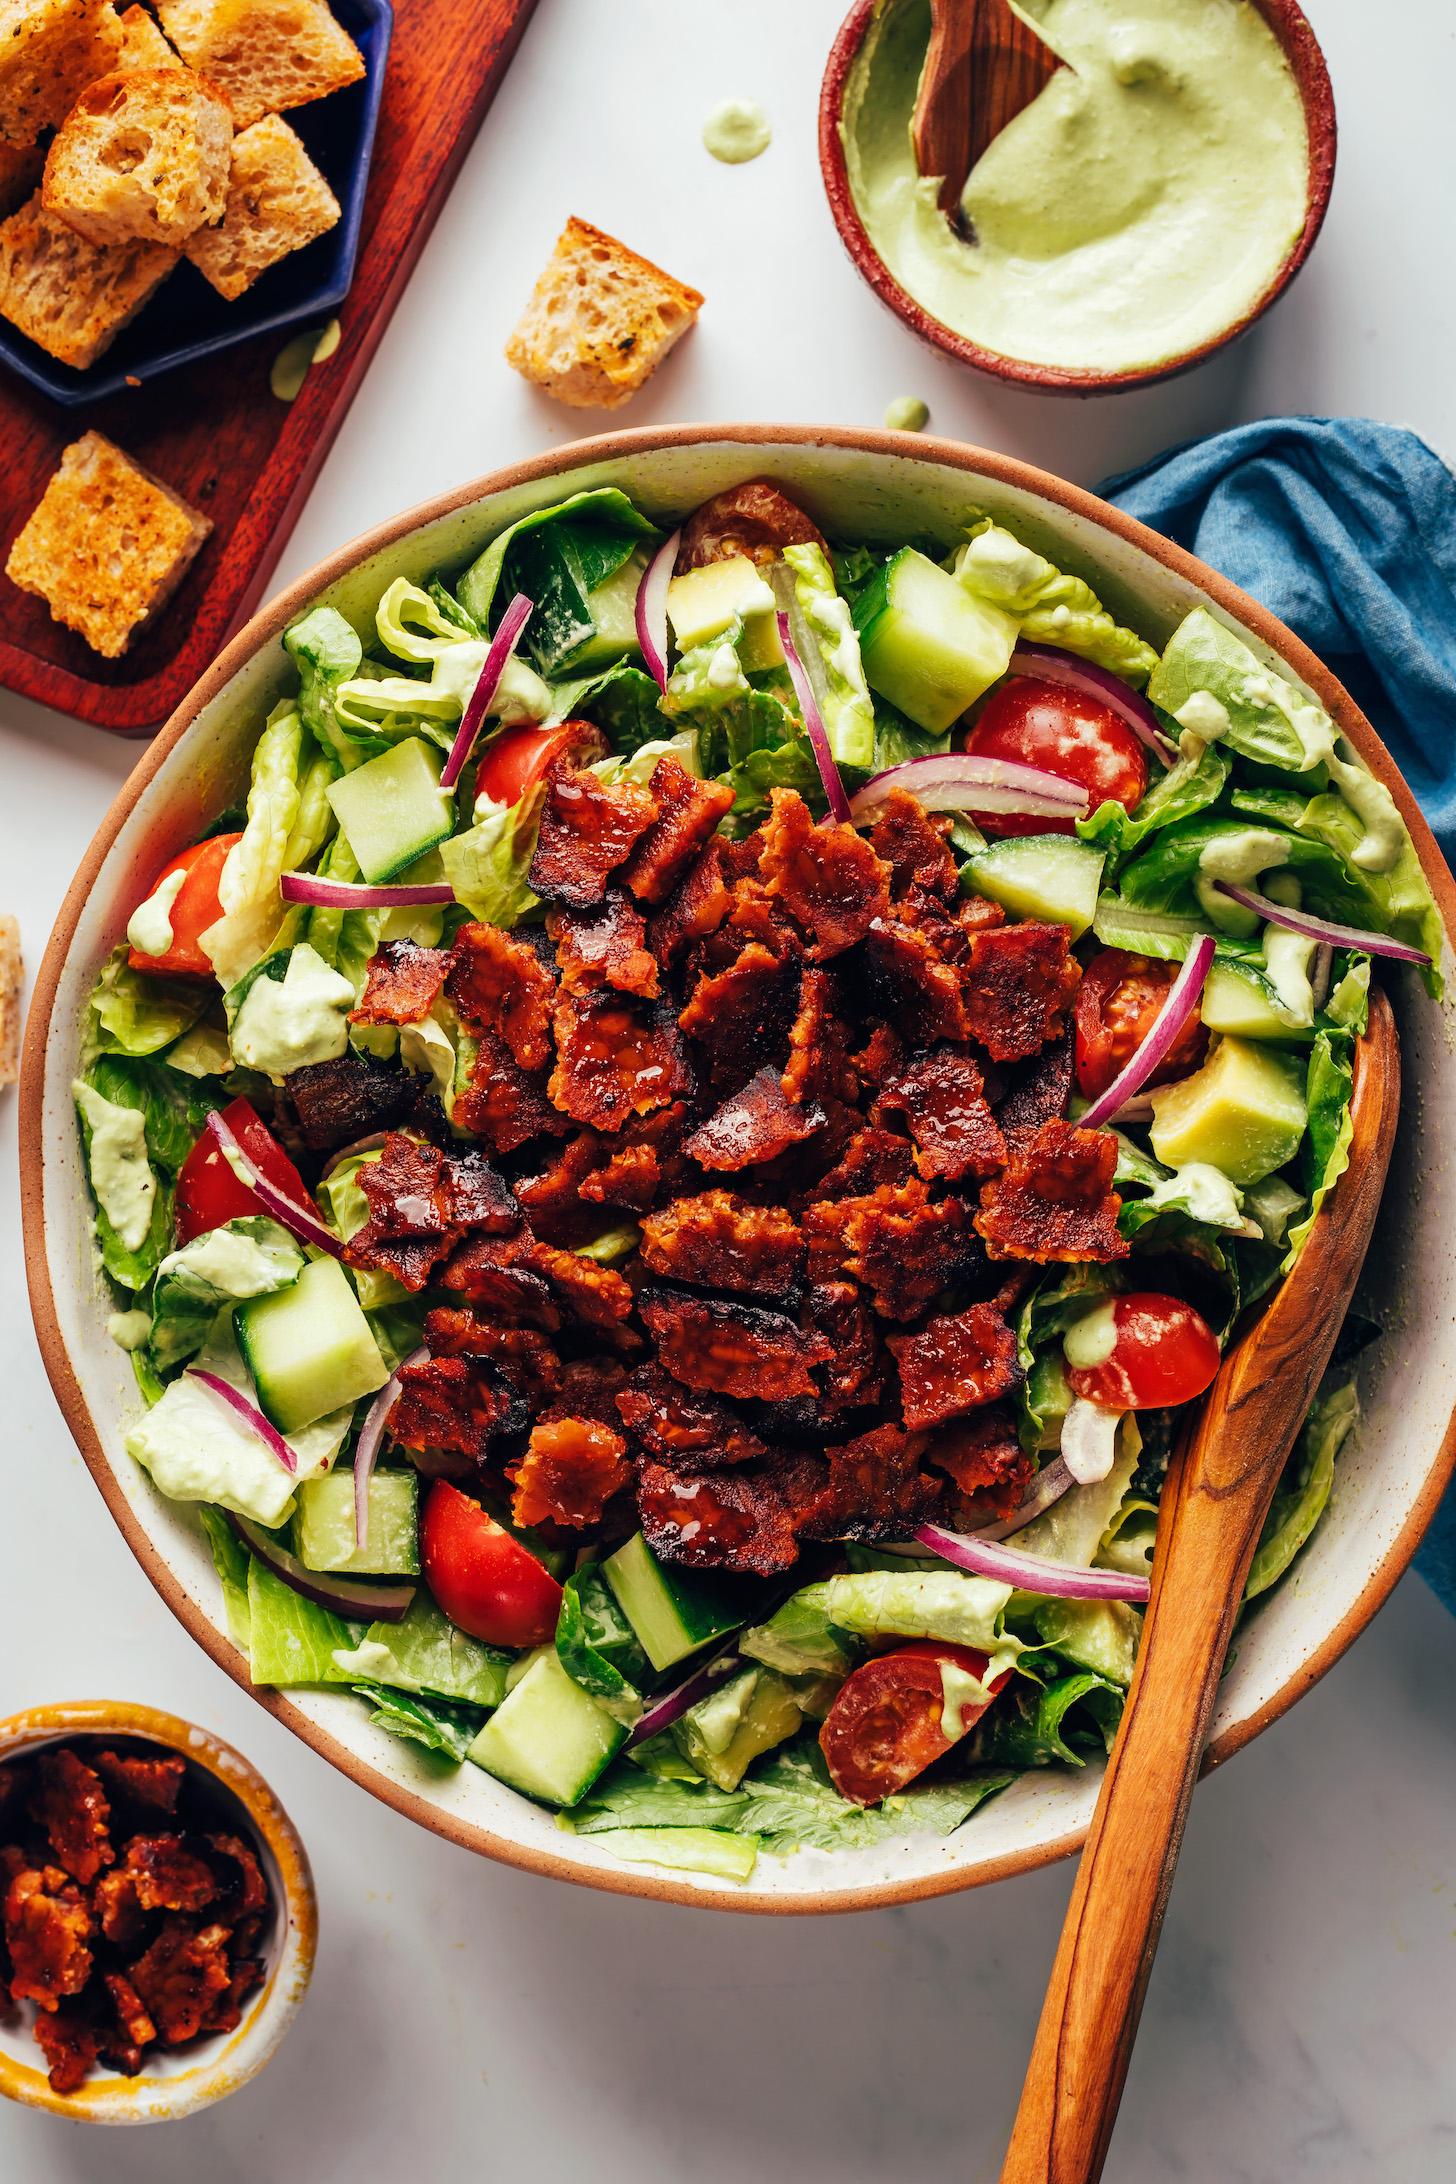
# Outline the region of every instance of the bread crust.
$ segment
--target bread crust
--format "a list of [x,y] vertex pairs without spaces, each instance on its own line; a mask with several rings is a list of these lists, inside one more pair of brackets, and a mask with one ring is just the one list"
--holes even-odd
[[93,244],[103,247],[137,241],[179,248],[197,231],[221,219],[227,198],[233,130],[231,108],[205,78],[175,62],[163,68],[138,68],[106,75],[85,88],[57,133],[47,155],[42,192],[44,208]]

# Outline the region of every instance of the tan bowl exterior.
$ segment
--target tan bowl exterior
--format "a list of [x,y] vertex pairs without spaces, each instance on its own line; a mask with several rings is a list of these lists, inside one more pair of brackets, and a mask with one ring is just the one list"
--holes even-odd
[[[155,1587],[214,1661],[250,1691],[246,1659],[228,1637],[201,1531],[125,1457],[110,1406],[135,1407],[129,1364],[105,1334],[106,1303],[90,1265],[89,1210],[68,1094],[80,1011],[98,965],[157,866],[232,798],[262,710],[290,679],[280,631],[323,593],[345,612],[370,610],[390,575],[457,566],[517,515],[593,484],[629,483],[649,510],[672,522],[725,485],[771,470],[831,533],[952,529],[972,505],[988,507],[1097,585],[1118,615],[1164,635],[1193,603],[1207,603],[1316,693],[1397,800],[1431,880],[1447,933],[1446,977],[1456,972],[1456,888],[1414,800],[1370,724],[1316,657],[1265,609],[1187,553],[1082,489],[1000,454],[926,436],[795,426],[684,426],[619,432],[560,448],[457,489],[350,542],[275,598],[241,631],[159,735],[119,794],[74,878],[39,972],[27,1028],[21,1087],[22,1202],[30,1299],[44,1361],[65,1419],[121,1531]],[[1076,1852],[1090,1818],[1099,1772],[1033,1771],[950,1840],[884,1854],[803,1852],[742,1889],[621,1864],[468,1765],[444,1784],[395,1739],[364,1725],[364,1709],[348,1695],[262,1690],[252,1696],[340,1769],[395,1809],[460,1845],[539,1874],[633,1896],[723,1909],[799,1913],[880,1908],[1002,1879]],[[1309,1689],[1363,1629],[1407,1566],[1456,1462],[1456,1256],[1456,1108],[1448,1103],[1439,1144],[1403,1138],[1386,1201],[1400,1206],[1374,1248],[1395,1250],[1417,1205],[1430,1235],[1402,1280],[1418,1322],[1403,1333],[1401,1379],[1381,1434],[1420,1436],[1399,1495],[1368,1484],[1379,1449],[1342,1459],[1343,1485],[1294,1582],[1275,1591],[1245,1626],[1217,1708],[1206,1767],[1225,1761]],[[1429,1104],[1450,1075],[1443,1016],[1422,1003],[1401,1010],[1407,1082]],[[1334,1597],[1292,1640],[1283,1635],[1312,1586]],[[1339,1539],[1339,1496],[1364,1494],[1349,1540]]]
[[960,362],[995,378],[1043,392],[1089,395],[1131,390],[1189,371],[1241,336],[1278,300],[1307,259],[1322,226],[1332,189],[1337,147],[1337,130],[1333,91],[1322,52],[1298,0],[1252,0],[1280,41],[1303,102],[1310,144],[1306,218],[1300,233],[1263,295],[1228,328],[1202,344],[1156,364],[1119,372],[1078,372],[1018,359],[986,348],[942,323],[895,279],[868,235],[850,187],[840,122],[848,75],[881,0],[858,0],[834,40],[822,82],[819,116],[820,165],[830,209],[849,257],[879,299],[918,336]]
[[58,1739],[92,1734],[143,1739],[177,1752],[210,1775],[243,1806],[258,1840],[267,1877],[282,1903],[282,1934],[272,1947],[263,1984],[251,1998],[241,2023],[231,2034],[218,2035],[135,2077],[96,2072],[74,2095],[52,2091],[28,2025],[17,2029],[0,2021],[0,2094],[69,2120],[101,2124],[143,2124],[177,2120],[214,2104],[247,2083],[272,2058],[298,2011],[312,1975],[317,1943],[317,1904],[310,1866],[302,1841],[268,1785],[245,1758],[223,1740],[168,1713],[130,1702],[89,1701],[37,1707],[0,1721],[0,1765]]

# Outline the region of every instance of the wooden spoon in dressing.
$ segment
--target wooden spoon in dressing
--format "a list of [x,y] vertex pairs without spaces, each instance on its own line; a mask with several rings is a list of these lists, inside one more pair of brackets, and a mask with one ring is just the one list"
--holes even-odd
[[965,231],[961,199],[970,170],[996,136],[1035,97],[1062,63],[1004,0],[931,0],[931,36],[911,123],[911,142],[920,175],[943,177],[938,203],[960,233]]
[[1196,1425],[1171,1466],[1161,1503],[1151,1590],[1132,1683],[1081,1861],[1045,1999],[1001,2184],[1088,2184],[1102,2173],[1223,1667],[1248,1572],[1280,1473],[1327,1363],[1365,1257],[1389,1164],[1399,1105],[1400,1053],[1389,1002],[1374,989],[1367,1031],[1355,1049],[1350,1164],[1326,1201],[1293,1270],[1226,1355]]

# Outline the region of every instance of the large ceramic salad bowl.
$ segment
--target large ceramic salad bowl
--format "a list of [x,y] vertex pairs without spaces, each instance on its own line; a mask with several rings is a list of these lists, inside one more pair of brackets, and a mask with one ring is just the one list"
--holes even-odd
[[[247,1661],[232,1641],[208,1543],[186,1507],[164,1500],[122,1445],[137,1400],[127,1359],[107,1333],[111,1302],[93,1265],[90,1205],[70,1097],[83,1016],[96,975],[157,867],[237,802],[260,722],[291,681],[281,631],[319,600],[362,624],[389,583],[462,567],[511,522],[587,487],[619,485],[652,517],[672,523],[716,492],[767,472],[834,537],[956,540],[973,512],[989,514],[1095,588],[1111,611],[1160,646],[1192,608],[1203,606],[1318,699],[1395,797],[1425,866],[1446,930],[1447,977],[1456,929],[1456,891],[1417,809],[1373,731],[1345,693],[1283,626],[1208,569],[1082,491],[1009,459],[951,443],[803,428],[718,427],[620,434],[580,444],[468,486],[351,544],[279,597],[238,636],[156,741],[102,827],[73,884],[41,971],[30,1020],[22,1098],[28,1266],[37,1331],[61,1407],[111,1511],[157,1589],[215,1661],[247,1685]],[[1302,1694],[1360,1632],[1407,1564],[1456,1457],[1449,1391],[1456,1358],[1449,1235],[1456,1220],[1456,1109],[1447,1090],[1446,1020],[1400,972],[1389,982],[1402,1027],[1408,1113],[1365,1281],[1373,1314],[1387,1331],[1362,1367],[1363,1426],[1341,1459],[1332,1505],[1289,1581],[1250,1611],[1216,1712],[1209,1765],[1230,1756]],[[590,1834],[577,1835],[473,1766],[446,1777],[426,1756],[375,1727],[346,1691],[258,1692],[260,1699],[363,1787],[453,1841],[533,1871],[630,1894],[738,1909],[816,1911],[893,1904],[998,1879],[1075,1850],[1096,1799],[1097,1770],[1029,1772],[955,1833],[761,1860],[748,1886],[622,1867]]]

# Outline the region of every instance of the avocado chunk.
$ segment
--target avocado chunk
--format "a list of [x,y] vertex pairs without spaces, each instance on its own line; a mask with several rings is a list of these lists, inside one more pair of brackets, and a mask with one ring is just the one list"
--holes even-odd
[[784,656],[777,632],[775,597],[766,579],[748,556],[738,555],[687,571],[671,580],[667,592],[667,612],[679,650],[685,652],[727,631],[737,619],[742,621],[744,642],[741,648],[744,666],[754,673],[783,663]]
[[1173,1168],[1197,1161],[1215,1166],[1240,1187],[1254,1184],[1284,1165],[1298,1149],[1306,1127],[1305,1068],[1300,1061],[1239,1037],[1225,1036],[1199,1071],[1152,1094],[1154,1117],[1149,1134],[1156,1158]]
[[792,1685],[772,1668],[752,1667],[708,1695],[672,1724],[671,1733],[685,1759],[722,1790],[736,1790],[750,1762],[796,1733],[805,1716]]

